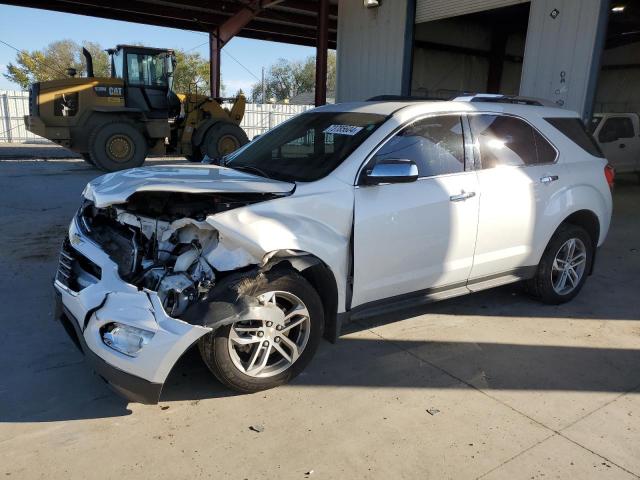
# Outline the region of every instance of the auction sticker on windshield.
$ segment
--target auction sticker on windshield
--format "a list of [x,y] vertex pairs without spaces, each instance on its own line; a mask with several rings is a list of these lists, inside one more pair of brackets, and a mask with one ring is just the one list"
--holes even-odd
[[347,135],[351,136],[355,135],[364,128],[360,126],[342,125],[331,125],[323,131],[327,134],[332,134]]

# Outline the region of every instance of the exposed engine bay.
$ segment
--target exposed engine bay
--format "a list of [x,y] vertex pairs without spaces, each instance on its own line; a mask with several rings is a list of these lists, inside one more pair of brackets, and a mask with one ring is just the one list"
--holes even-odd
[[157,292],[168,315],[178,318],[192,304],[205,298],[218,279],[238,268],[256,263],[256,259],[248,258],[246,252],[225,247],[220,240],[218,231],[206,221],[207,216],[281,196],[277,194],[252,193],[200,194],[177,192],[137,192],[124,203],[98,208],[87,199],[78,212],[78,218],[81,229],[108,254],[118,267],[118,273],[123,280],[135,286]]

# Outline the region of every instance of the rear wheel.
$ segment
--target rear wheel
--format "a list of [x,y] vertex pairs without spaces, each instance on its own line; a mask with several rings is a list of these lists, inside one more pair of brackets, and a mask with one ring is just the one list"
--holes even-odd
[[312,358],[320,341],[324,319],[323,307],[317,291],[302,277],[293,271],[266,274],[260,279],[244,281],[251,286],[242,294],[253,296],[263,305],[272,306],[280,312],[277,320],[266,321],[260,318],[239,321],[221,328],[199,340],[200,352],[205,363],[215,376],[228,387],[242,393],[249,393],[271,388],[286,383],[300,373]]
[[144,136],[130,123],[118,121],[106,124],[97,128],[90,137],[90,157],[96,167],[109,172],[137,167],[143,164],[146,157],[148,148]]
[[238,125],[228,122],[219,122],[211,127],[207,132],[200,147],[200,152],[207,155],[212,159],[218,159],[236,150],[248,142],[248,138],[245,132]]
[[559,304],[567,302],[576,296],[584,285],[592,264],[594,251],[593,242],[588,233],[582,228],[575,225],[567,224],[561,226],[549,243],[540,262],[536,276],[527,283],[528,290],[543,302],[550,304]]

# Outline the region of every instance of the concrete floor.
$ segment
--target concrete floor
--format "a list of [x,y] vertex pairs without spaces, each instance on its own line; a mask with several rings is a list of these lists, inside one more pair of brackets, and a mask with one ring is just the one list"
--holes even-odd
[[[523,295],[516,285],[439,303],[423,309],[352,324],[336,346],[324,342],[310,367],[289,386],[253,395],[237,396],[223,389],[208,373],[195,353],[185,356],[172,373],[157,407],[123,403],[87,366],[58,323],[51,319],[51,278],[56,264],[58,247],[85,183],[99,172],[76,160],[45,162],[24,160],[0,162],[0,359],[0,476],[7,478],[232,478],[334,479],[339,478],[638,478],[640,474],[640,269],[640,188],[633,178],[618,181],[612,230],[599,258],[596,272],[573,303],[557,307],[542,306]],[[249,429],[257,424],[265,428],[260,434]]]

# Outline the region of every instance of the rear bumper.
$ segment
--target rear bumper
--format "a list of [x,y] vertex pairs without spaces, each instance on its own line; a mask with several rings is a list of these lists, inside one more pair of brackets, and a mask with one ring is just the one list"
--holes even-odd
[[55,288],[55,319],[60,321],[73,342],[81,351],[92,368],[119,394],[129,401],[155,405],[158,401],[164,384],[152,382],[123,371],[111,365],[89,349],[79,326],[79,322],[63,305],[60,292]]

